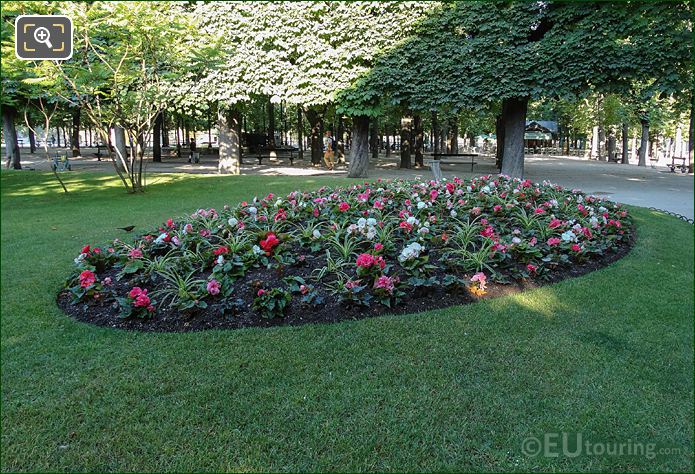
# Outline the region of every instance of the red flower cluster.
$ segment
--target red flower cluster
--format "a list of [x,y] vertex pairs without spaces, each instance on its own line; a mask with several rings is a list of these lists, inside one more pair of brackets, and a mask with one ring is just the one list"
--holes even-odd
[[94,284],[96,280],[96,276],[92,271],[88,270],[84,270],[84,271],[80,273],[79,278],[81,288],[87,288]]
[[360,268],[368,269],[374,266],[379,266],[379,268],[383,270],[386,265],[385,260],[380,256],[375,256],[368,253],[363,253],[358,256],[356,262],[356,266]]
[[220,246],[213,250],[214,255],[217,256],[229,253],[229,248],[225,246]]
[[127,296],[135,301],[133,301],[133,306],[147,308],[148,311],[153,312],[155,308],[151,304],[151,300],[147,294],[148,290],[146,289],[142,289],[139,287],[133,287]]
[[261,249],[265,251],[266,255],[270,255],[275,247],[280,244],[280,241],[274,233],[268,233],[265,239],[262,239],[259,243]]
[[346,202],[341,202],[339,205],[339,209],[341,212],[345,212],[348,211],[350,207],[348,203]]

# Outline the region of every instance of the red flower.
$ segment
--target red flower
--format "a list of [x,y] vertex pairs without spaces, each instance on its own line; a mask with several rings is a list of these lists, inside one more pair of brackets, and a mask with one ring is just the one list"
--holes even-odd
[[348,211],[350,207],[348,203],[346,202],[341,202],[339,205],[339,209],[341,212],[345,212]]
[[257,293],[258,298],[259,297],[263,296],[266,292],[267,291],[263,289],[259,289]]
[[553,238],[548,239],[547,244],[550,246],[556,246],[560,244],[562,240],[556,237],[551,237]]
[[366,268],[370,268],[375,262],[374,256],[370,254],[366,253],[364,253],[359,255],[356,261],[356,266],[359,267]]
[[91,249],[90,245],[86,245],[82,248],[81,253],[85,254],[89,254]]
[[437,190],[432,190],[430,193],[430,199],[431,201],[435,201],[437,198],[439,194]]
[[287,216],[286,217],[286,212],[284,209],[280,208],[277,212],[274,218],[275,223],[276,222],[282,220],[286,220]]
[[494,229],[492,226],[488,226],[480,232],[481,235],[485,237],[492,237],[494,234]]
[[573,252],[581,252],[581,248],[580,245],[576,244],[573,244],[571,248]]
[[552,229],[562,226],[562,221],[556,218],[552,218],[550,223],[549,223],[548,227]]
[[88,270],[85,270],[79,274],[80,287],[86,288],[94,284],[96,280],[96,276],[95,275],[92,271]]
[[152,304],[150,299],[146,294],[146,290],[144,290],[144,292],[137,296],[134,301],[133,305],[137,307],[148,307]]
[[380,243],[376,243],[374,246],[374,250],[377,252],[382,250],[383,249],[383,245]]
[[266,252],[266,255],[270,255],[275,247],[280,244],[280,240],[278,239],[274,233],[268,233],[265,239],[261,240],[259,244],[262,249]]
[[166,222],[166,226],[170,228],[172,228],[174,227],[174,223],[172,219],[170,217]]
[[147,294],[147,290],[136,286],[132,288],[128,295],[129,298],[134,299],[141,295],[145,295]]
[[537,269],[538,268],[534,265],[529,263],[528,265],[527,263],[527,270],[531,273],[535,273]]
[[221,246],[213,250],[214,255],[217,256],[229,253],[229,248],[225,246]]

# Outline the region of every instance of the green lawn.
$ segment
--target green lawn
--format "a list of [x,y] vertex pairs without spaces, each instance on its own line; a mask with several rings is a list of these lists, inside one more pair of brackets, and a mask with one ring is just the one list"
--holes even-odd
[[[2,172],[2,471],[63,471],[242,470],[246,471],[537,470],[693,470],[693,226],[645,209],[633,209],[638,228],[638,244],[628,257],[601,271],[534,291],[472,305],[405,316],[382,317],[341,324],[180,334],[148,334],[117,331],[76,322],[62,314],[54,303],[55,295],[83,243],[101,243],[120,234],[113,227],[134,224],[142,228],[202,206],[220,206],[270,191],[280,193],[337,181],[308,178],[162,176],[144,196],[124,194],[111,176],[70,174],[71,195],[60,194],[50,175],[27,172]],[[521,445],[526,437],[560,432],[579,433],[590,443],[655,443],[657,451],[667,447],[677,453],[640,456],[525,457]]]

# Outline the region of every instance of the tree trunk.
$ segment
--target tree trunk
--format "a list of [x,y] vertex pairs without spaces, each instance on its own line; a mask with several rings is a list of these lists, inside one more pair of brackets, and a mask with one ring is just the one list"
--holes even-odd
[[345,129],[343,120],[342,115],[338,117],[337,136],[335,137],[336,141],[336,151],[335,149],[336,157],[336,162],[340,164],[341,163],[345,163],[345,148],[344,144],[345,136]]
[[320,165],[321,163],[323,151],[322,138],[321,114],[317,111],[313,109],[309,109],[305,111],[305,113],[311,127],[311,162],[315,165]]
[[415,137],[414,144],[415,156],[415,160],[416,166],[420,167],[424,167],[424,157],[423,153],[424,139],[423,123],[422,119],[420,115],[414,115],[414,129]]
[[452,117],[449,122],[449,137],[447,145],[447,153],[458,153],[458,117]]
[[275,120],[274,105],[268,97],[267,106],[268,121],[267,134],[267,146],[270,150],[274,150],[276,148],[275,137]]
[[612,133],[608,136],[607,143],[607,159],[610,161],[615,159],[616,147],[617,143],[616,142],[616,138]]
[[68,147],[68,140],[66,132],[66,128],[64,126],[62,129],[63,138],[63,142],[66,148]]
[[503,102],[503,108],[504,144],[502,161],[501,174],[513,177],[522,178],[524,173],[524,142],[525,124],[528,101],[527,97],[506,99]]
[[498,170],[501,170],[503,161],[504,143],[504,123],[501,115],[496,117],[496,166]]
[[695,165],[694,154],[694,127],[695,129],[694,120],[694,110],[693,106],[695,103],[695,98],[691,97],[690,119],[689,124],[688,154],[688,168],[690,173],[693,173],[693,169]]
[[384,127],[385,143],[386,148],[385,153],[385,155],[387,158],[391,156],[391,149],[390,128],[388,124],[388,123],[385,123]]
[[401,159],[400,168],[408,169],[412,168],[411,157],[412,142],[411,142],[413,119],[411,116],[404,116],[401,120],[401,129],[400,133],[401,139],[400,149],[401,155]]
[[299,161],[303,159],[304,152],[303,141],[303,126],[302,113],[302,109],[301,105],[297,105],[297,135],[298,139],[297,143],[298,151],[297,153]]
[[36,149],[36,139],[34,131],[31,127],[28,131],[29,136],[30,148],[30,153],[35,153]]
[[120,159],[127,160],[127,156],[126,141],[125,132],[124,128],[118,126],[114,126],[114,147],[116,152]]
[[599,124],[598,131],[598,140],[597,144],[598,146],[597,150],[598,156],[597,156],[599,161],[606,161],[606,156],[603,152],[603,146],[605,142],[605,130],[603,126]]
[[20,152],[15,124],[17,112],[15,107],[7,105],[2,108],[3,125],[6,153],[6,168],[21,169],[21,163]]
[[378,159],[379,149],[379,139],[378,126],[378,122],[377,118],[373,118],[370,122],[370,145],[371,155],[373,159]]
[[641,128],[642,126],[640,146],[639,151],[638,157],[639,156],[638,166],[646,167],[646,160],[647,152],[649,145],[649,122],[647,118],[640,118]]
[[348,169],[348,177],[355,178],[363,178],[367,177],[369,161],[369,129],[370,121],[368,116],[355,116],[353,119],[351,153],[350,163]]
[[165,110],[161,110],[161,143],[162,147],[169,147],[170,143],[169,142],[169,137],[166,118],[166,114]]
[[56,127],[56,145],[59,149],[61,147],[61,143],[60,128],[58,127]]
[[152,136],[153,144],[153,161],[158,163],[162,162],[162,156],[160,139],[161,137],[162,131],[163,113],[161,112],[156,115],[154,124],[154,128]]
[[440,134],[440,129],[438,120],[438,116],[436,111],[432,111],[431,114],[432,133],[432,137],[433,153],[437,154],[440,153],[439,140],[438,138]]
[[71,148],[73,157],[77,157],[81,154],[80,150],[79,135],[80,131],[81,109],[76,106],[72,112],[72,125]]
[[628,156],[629,138],[628,136],[629,132],[629,126],[626,122],[622,124],[621,140],[622,138],[622,149],[621,164],[629,164],[629,154]]
[[218,108],[218,131],[219,157],[218,170],[220,174],[233,174],[237,175],[240,173],[241,151],[241,115],[239,110],[235,107],[229,110],[225,110],[221,104]]

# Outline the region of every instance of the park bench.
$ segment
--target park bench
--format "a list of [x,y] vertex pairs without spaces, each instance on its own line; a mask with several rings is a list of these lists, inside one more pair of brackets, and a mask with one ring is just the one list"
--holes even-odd
[[[442,179],[441,168],[441,163],[450,164],[471,164],[471,172],[473,172],[474,167],[477,163],[474,158],[480,155],[477,153],[434,153],[432,155],[433,159],[425,161],[425,164],[429,165],[434,177],[435,181],[439,181]],[[441,157],[469,157],[471,161],[451,160],[442,160]]]
[[273,157],[278,157],[278,158],[282,156],[286,157],[290,160],[290,164],[293,165],[295,158],[295,153],[298,153],[299,149],[296,147],[278,147],[274,149],[266,148],[260,148],[256,149],[255,153],[252,153],[258,161],[258,165],[262,165],[262,160],[265,158],[269,159]]
[[67,152],[63,153],[65,154],[55,153],[52,160],[52,169],[55,171],[71,171],[71,166]]
[[[680,157],[672,156],[672,160],[671,164],[667,165],[671,172],[674,173],[676,172],[676,169],[680,169],[681,173],[687,173],[688,169],[688,167],[686,164],[686,157]],[[681,161],[681,164],[676,164],[675,161],[677,160]]]

